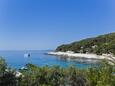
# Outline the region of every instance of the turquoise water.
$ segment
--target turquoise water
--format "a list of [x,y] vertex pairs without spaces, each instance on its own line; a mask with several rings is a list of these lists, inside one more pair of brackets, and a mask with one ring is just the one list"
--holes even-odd
[[[0,56],[2,56],[6,61],[8,65],[8,66],[13,67],[17,69],[21,68],[22,67],[29,62],[36,65],[40,66],[44,66],[46,65],[51,66],[58,65],[62,67],[68,67],[69,65],[73,65],[79,68],[85,68],[91,66],[91,64],[82,63],[75,61],[70,61],[63,59],[62,59],[58,57],[44,54],[45,53],[50,52],[45,50],[44,51],[34,50],[32,51],[0,51]],[[30,53],[31,55],[31,57],[29,58],[24,57],[25,52],[26,53]]]

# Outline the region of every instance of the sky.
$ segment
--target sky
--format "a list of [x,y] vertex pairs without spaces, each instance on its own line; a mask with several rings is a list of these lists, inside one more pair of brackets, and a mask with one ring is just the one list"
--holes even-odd
[[115,0],[0,0],[0,50],[38,50],[55,49],[58,45],[69,43],[80,40],[85,38],[94,37],[98,35],[103,34],[114,32],[115,32]]

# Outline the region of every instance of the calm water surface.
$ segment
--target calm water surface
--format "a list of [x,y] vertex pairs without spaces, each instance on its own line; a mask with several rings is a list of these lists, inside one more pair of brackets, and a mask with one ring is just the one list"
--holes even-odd
[[[41,50],[43,51],[38,50],[34,50],[32,51],[0,51],[0,56],[2,56],[6,61],[8,65],[8,66],[13,67],[18,69],[22,67],[29,62],[31,62],[31,63],[39,66],[43,66],[47,65],[49,66],[58,65],[62,67],[68,67],[69,65],[73,65],[79,68],[85,68],[91,66],[91,64],[88,64],[77,61],[70,61],[63,59],[60,58],[55,56],[47,55],[43,54],[48,52],[50,51],[44,50],[45,51]],[[31,57],[29,58],[24,57],[25,52],[26,53],[30,53],[31,55]]]

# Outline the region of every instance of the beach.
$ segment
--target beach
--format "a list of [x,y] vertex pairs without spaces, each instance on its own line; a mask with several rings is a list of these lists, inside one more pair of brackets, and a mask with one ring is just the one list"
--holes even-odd
[[113,55],[109,54],[105,54],[99,55],[86,53],[75,53],[71,51],[63,52],[57,51],[59,52],[48,52],[48,55],[53,55],[60,56],[64,56],[71,59],[72,58],[77,58],[75,59],[79,58],[88,59],[101,60],[105,59],[113,62],[115,61],[115,57]]

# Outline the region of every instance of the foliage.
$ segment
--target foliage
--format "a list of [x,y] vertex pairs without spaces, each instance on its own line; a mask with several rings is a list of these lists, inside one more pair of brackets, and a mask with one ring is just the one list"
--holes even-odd
[[94,66],[90,68],[81,70],[82,69],[77,69],[77,68],[72,66],[68,68],[62,68],[58,66],[48,67],[49,66],[41,67],[35,66],[31,64],[28,64],[27,66],[27,70],[20,70],[22,71],[19,71],[23,73],[25,77],[24,77],[20,80],[24,80],[26,81],[21,81],[22,85],[23,86],[115,86],[115,77],[113,73],[115,70],[114,71],[114,66],[113,66],[109,64],[105,61],[104,61],[97,66]]
[[4,73],[5,69],[6,69],[7,65],[5,61],[1,56],[0,58],[0,73]]
[[62,45],[58,47],[57,47],[56,51],[65,51],[63,52],[68,51],[73,51],[77,53],[87,53],[85,52],[90,53],[102,54],[105,53],[111,53],[115,55],[115,33],[111,33],[109,34],[101,35],[97,37],[85,39],[80,41],[74,42],[70,44]]
[[14,72],[12,69],[8,68],[7,69],[7,65],[5,61],[1,56],[0,59],[0,86],[16,86],[17,82],[17,78],[15,77]]
[[89,68],[87,75],[88,78],[90,82],[91,86],[115,86],[115,76],[113,74],[113,70],[114,66],[112,66],[105,61],[103,62],[99,65],[98,66],[98,67]]
[[[77,68],[73,66],[65,68],[62,68],[58,66],[54,66],[52,67],[46,66],[42,67],[36,66],[32,64],[28,64],[26,65],[26,69],[20,69],[19,72],[23,74],[17,78],[14,73],[16,71],[12,69],[8,69],[4,60],[2,59],[0,59],[1,68],[0,73],[0,86],[115,86],[115,74],[114,76],[115,71],[115,67],[113,66],[112,66],[105,61],[96,66],[92,66],[91,68],[85,69],[77,69]],[[8,70],[10,71],[6,71],[6,69]],[[3,65],[3,69],[2,67]]]

